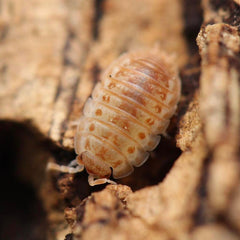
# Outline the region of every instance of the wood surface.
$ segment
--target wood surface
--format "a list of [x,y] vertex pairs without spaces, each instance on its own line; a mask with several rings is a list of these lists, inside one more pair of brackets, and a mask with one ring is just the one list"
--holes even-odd
[[[11,185],[11,177],[31,187],[44,214],[36,215],[32,225],[19,223],[28,239],[134,239],[221,239],[234,240],[240,238],[240,155],[239,151],[240,125],[240,5],[239,0],[204,0],[200,1],[182,0],[144,0],[140,1],[128,0],[21,0],[1,0],[0,5],[0,131],[1,161],[8,162],[8,168],[2,172],[1,182],[8,182],[3,189],[9,191],[16,189],[16,185]],[[157,46],[175,57],[182,82],[182,94],[177,111],[173,118],[165,136],[146,164],[136,169],[131,176],[121,179],[116,186],[109,185],[91,188],[87,182],[87,176],[85,172],[75,175],[46,172],[45,168],[48,161],[66,164],[74,158],[73,141],[76,128],[75,124],[81,115],[84,104],[105,68],[122,53],[131,50]],[[18,227],[11,225],[12,219],[18,219],[25,214],[11,210],[2,227],[13,239],[17,239],[12,228],[18,232]],[[6,195],[5,208],[12,208]],[[17,190],[15,198],[20,198],[20,194]]]

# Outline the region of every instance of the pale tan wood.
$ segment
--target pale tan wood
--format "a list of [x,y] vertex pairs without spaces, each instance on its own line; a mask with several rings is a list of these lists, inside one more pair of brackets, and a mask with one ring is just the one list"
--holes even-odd
[[[112,239],[172,239],[239,239],[240,233],[240,203],[239,132],[239,40],[239,5],[237,0],[218,1],[214,0],[202,0],[204,13],[203,25],[197,40],[202,62],[201,67],[193,55],[189,57],[184,29],[195,21],[194,14],[199,13],[199,8],[193,10],[187,7],[194,5],[192,1],[145,0],[141,1],[127,0],[107,0],[103,1],[83,0],[52,0],[48,1],[38,0],[5,0],[1,2],[0,19],[0,119],[24,123],[28,130],[25,120],[29,119],[38,131],[30,137],[41,142],[36,135],[48,140],[37,152],[31,143],[23,149],[33,148],[35,153],[26,151],[25,158],[18,162],[18,170],[41,197],[51,231],[48,239],[63,239],[67,233],[73,233],[65,239]],[[109,186],[101,191],[91,194],[92,189],[87,182],[87,174],[72,175],[48,174],[44,184],[40,184],[47,160],[67,163],[71,157],[65,149],[73,150],[74,124],[80,116],[84,103],[104,70],[113,60],[123,52],[132,49],[150,47],[158,43],[166,52],[176,54],[176,63],[180,68],[183,87],[179,108],[168,130],[168,140],[154,152],[149,162],[136,171],[132,175],[117,182],[126,185]],[[167,170],[161,167],[162,161],[175,161],[174,165]],[[184,22],[184,13],[194,11],[190,18],[192,22]],[[44,147],[49,152],[42,155]],[[190,65],[184,67],[185,62]],[[63,215],[65,208],[65,220]]]
[[[92,88],[99,79],[101,72],[118,56],[129,49],[152,47],[157,44],[165,50],[176,55],[180,66],[186,61],[185,42],[181,34],[183,27],[180,2],[175,0],[171,6],[165,0],[160,4],[156,1],[141,1],[136,6],[135,1],[99,1],[99,9],[93,0],[68,1],[58,0],[44,1],[38,0],[26,1],[10,1],[4,0],[2,4],[1,22],[0,63],[0,79],[1,83],[0,98],[0,118],[21,121],[30,119],[34,126],[45,136],[64,147],[73,148],[73,140],[75,129],[71,123],[80,117],[82,108],[86,99],[91,93]],[[168,24],[168,29],[161,25],[169,18],[173,24]],[[100,11],[102,15],[101,19],[96,19]]]

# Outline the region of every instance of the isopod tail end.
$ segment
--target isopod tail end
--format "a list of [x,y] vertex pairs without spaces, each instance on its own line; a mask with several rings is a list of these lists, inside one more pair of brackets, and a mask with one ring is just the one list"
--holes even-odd
[[81,154],[81,158],[83,165],[84,163],[85,168],[89,175],[93,175],[93,176],[101,179],[102,178],[109,178],[111,175],[111,169],[109,165],[104,161],[102,160],[92,153],[87,151],[86,151]]

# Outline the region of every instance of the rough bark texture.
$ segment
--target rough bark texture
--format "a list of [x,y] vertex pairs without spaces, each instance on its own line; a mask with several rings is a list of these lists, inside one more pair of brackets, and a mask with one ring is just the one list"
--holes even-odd
[[[239,0],[218,0],[186,1],[148,0],[141,1],[127,0],[52,0],[48,1],[38,0],[2,0],[0,5],[0,155],[3,168],[1,175],[3,195],[1,205],[4,209],[2,217],[0,238],[9,239],[130,239],[240,239],[240,155],[239,151],[240,113],[240,6]],[[57,173],[45,173],[46,161],[55,161],[61,164],[67,164],[75,155],[73,151],[74,123],[80,116],[85,101],[100,78],[101,72],[121,53],[131,49],[151,47],[158,44],[164,51],[175,55],[182,82],[182,94],[178,109],[168,129],[168,136],[162,140],[159,146],[152,154],[150,159],[130,176],[119,180],[117,185],[90,187],[87,182],[87,176],[85,172],[74,175]]]

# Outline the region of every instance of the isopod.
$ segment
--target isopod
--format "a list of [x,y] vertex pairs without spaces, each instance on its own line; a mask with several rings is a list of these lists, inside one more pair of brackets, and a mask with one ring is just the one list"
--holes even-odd
[[161,134],[165,133],[171,117],[175,113],[181,90],[181,83],[174,63],[168,55],[161,53],[160,50],[151,49],[148,51],[135,51],[123,54],[109,66],[101,77],[101,82],[97,83],[92,93],[84,105],[83,114],[79,121],[75,137],[75,150],[78,155],[76,159],[71,162],[69,166],[60,166],[54,163],[50,163],[48,168],[72,173],[81,171],[85,168],[89,174],[89,184],[92,186],[105,183],[116,183],[108,179],[112,174],[115,179],[125,177],[133,172],[133,167],[140,167],[148,158],[150,153],[159,143]]

